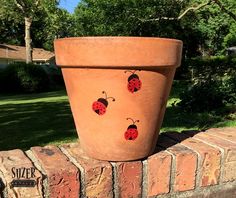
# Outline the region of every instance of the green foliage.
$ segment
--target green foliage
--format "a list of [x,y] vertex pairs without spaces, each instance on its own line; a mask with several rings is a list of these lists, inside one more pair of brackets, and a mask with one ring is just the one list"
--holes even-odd
[[236,29],[236,23],[232,23],[229,30],[228,34],[224,37],[224,41],[223,44],[224,48],[227,48],[232,46],[236,46],[236,33],[235,35]]
[[[196,11],[191,11],[180,20],[168,20],[171,19],[176,18],[187,9],[190,7],[195,7],[207,1],[199,0],[173,1],[175,0],[150,0],[146,1],[132,0],[113,0],[109,1],[103,0],[82,0],[78,5],[74,13],[76,26],[75,25],[76,35],[81,36],[152,36],[176,38],[180,39],[184,41],[184,56],[191,57],[199,55],[208,55],[225,54],[225,48],[235,43],[235,21],[217,5],[213,1],[208,5]],[[227,9],[235,13],[236,1],[232,0],[221,0],[222,5]]]
[[0,90],[4,92],[11,92],[9,93],[20,92],[27,93],[38,92],[47,91],[49,88],[49,79],[47,74],[44,69],[40,66],[32,64],[28,64],[21,62],[17,63],[14,63],[7,66],[1,73],[0,78],[1,76],[0,82],[1,82],[0,86]]
[[[34,32],[35,38],[35,40],[43,44],[42,47],[49,50],[53,50],[53,42],[55,38],[59,38],[70,37],[75,36],[76,29],[75,28],[75,23],[74,16],[69,13],[65,10],[61,9],[55,7],[53,12],[50,13],[48,17],[44,17],[41,21],[42,24],[43,20],[43,25],[38,23],[38,26],[37,31]],[[38,31],[39,28],[42,31]]]
[[[121,36],[169,36],[176,37],[179,27],[179,22],[163,21],[165,20],[155,21],[146,21],[146,19],[151,18],[156,18],[164,16],[176,17],[179,13],[181,9],[188,1],[181,2],[172,0],[171,1],[159,0],[150,0],[146,1],[132,0],[113,0],[109,1],[103,0],[82,0],[79,4],[75,11],[75,15],[77,26],[77,34],[85,36],[98,35],[102,36],[106,35],[117,36],[117,35]],[[175,27],[175,31],[171,31],[174,29]]]
[[178,105],[188,111],[193,111],[198,112],[215,110],[222,107],[230,104],[235,106],[236,100],[236,58],[226,57],[214,57],[204,59],[200,58],[196,58],[188,60],[185,64],[189,64],[189,68],[191,69],[193,74],[191,82],[187,90],[183,91],[180,97],[181,101]]
[[[25,45],[24,36],[25,36],[24,29],[25,31],[24,22],[24,18],[28,17],[32,19],[31,33],[32,41],[32,46],[41,48],[42,47],[49,50],[53,50],[53,41],[55,38],[62,37],[73,36],[72,32],[73,20],[73,16],[66,11],[57,7],[59,2],[56,0],[0,0],[0,33],[0,43],[4,43],[21,45]],[[22,4],[22,9],[18,7]]]
[[[53,40],[60,37],[79,36],[152,36],[176,38],[180,39],[184,41],[184,53],[185,57],[192,57],[200,55],[214,55],[225,54],[225,49],[236,44],[235,32],[236,22],[217,5],[213,1],[208,5],[196,11],[191,11],[180,20],[168,20],[168,18],[176,18],[188,8],[197,6],[208,1],[200,0],[187,0],[183,1],[169,0],[148,0],[144,1],[136,0],[80,0],[74,14],[70,14],[65,10],[58,8],[58,0],[15,0],[26,6],[26,10],[23,14],[16,5],[14,0],[0,0],[0,43],[24,44],[24,22],[23,18],[26,14],[33,18],[32,29],[32,47],[42,47],[51,50],[53,49]],[[223,6],[235,14],[236,0],[220,0]]]
[[217,56],[215,57],[202,57],[204,58],[198,57],[194,58],[186,59],[184,64],[191,70],[192,70],[193,74],[192,78],[196,79],[205,79],[207,80],[217,78],[221,78],[227,75],[231,75],[235,74],[236,70],[236,59],[235,57],[223,56]]
[[57,89],[57,87],[62,87],[66,86],[64,84],[64,80],[62,74],[61,68],[59,68],[55,66],[45,65],[46,66],[42,66],[44,70],[45,70],[49,78],[50,82],[52,88],[55,89],[53,88]]
[[201,82],[203,81],[198,81],[198,82],[192,85],[185,91],[180,95],[181,101],[179,104],[183,108],[188,111],[197,112],[201,112],[214,110],[223,106],[225,106],[223,104],[224,94],[220,91],[218,83],[214,81],[208,82],[209,81]]
[[[236,21],[234,20],[217,5],[212,3],[214,2],[213,0],[211,4],[199,10],[195,14],[195,21],[188,17],[183,18],[184,21],[189,21],[194,32],[198,32],[200,44],[199,52],[204,56],[207,55],[224,55],[226,48],[236,44],[235,42],[232,42],[235,37],[235,29]],[[221,0],[222,5],[229,10],[236,14],[236,0]],[[204,2],[201,0],[192,0],[192,5],[194,2],[199,3]]]
[[[4,19],[0,17],[0,33],[1,31],[0,38],[0,43],[12,44],[23,45],[24,43],[24,25],[22,22],[16,23],[15,24],[14,20],[7,18]],[[10,27],[12,28],[9,28]]]

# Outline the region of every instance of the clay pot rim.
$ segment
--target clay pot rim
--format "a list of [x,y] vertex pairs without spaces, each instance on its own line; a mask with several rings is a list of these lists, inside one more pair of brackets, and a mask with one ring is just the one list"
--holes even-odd
[[90,37],[72,37],[56,39],[54,42],[56,58],[56,64],[60,67],[94,68],[131,69],[154,69],[162,67],[171,67],[175,68],[180,66],[181,60],[183,42],[180,40],[170,38],[150,37],[140,37],[118,36],[96,36]]
[[131,40],[160,40],[168,42],[174,42],[182,44],[183,42],[180,40],[171,38],[161,37],[146,37],[130,36],[83,36],[81,37],[75,37],[59,38],[54,41],[55,42],[64,42],[68,40],[69,41],[74,40],[72,41],[80,40],[84,40],[105,39],[112,39],[117,40],[121,39],[122,40],[126,39]]

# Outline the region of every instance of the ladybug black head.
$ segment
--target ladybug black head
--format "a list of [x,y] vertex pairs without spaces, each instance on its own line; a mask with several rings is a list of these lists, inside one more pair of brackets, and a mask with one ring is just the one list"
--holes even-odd
[[129,119],[134,123],[131,125],[129,125],[128,129],[137,129],[137,126],[134,124],[137,122],[139,122],[139,120],[134,121],[132,118],[127,118],[128,121]]
[[108,99],[110,99],[111,98],[113,102],[114,100],[115,102],[115,98],[112,97],[107,97],[107,95],[105,91],[101,92],[105,95],[105,98],[100,98],[96,101],[103,103],[107,108],[108,104]]
[[137,129],[137,126],[133,124],[134,125],[131,125],[127,128],[130,129]]
[[[137,70],[131,71],[130,70],[126,70],[125,73],[129,72],[132,73],[129,77],[128,80],[128,82],[133,79],[135,79],[133,78],[139,79],[138,75],[134,73],[137,71]],[[138,70],[139,71],[140,71],[142,70]]]
[[108,101],[107,100],[103,98],[100,98],[96,101],[103,103],[107,108],[108,104]]
[[138,75],[137,74],[133,74],[129,76],[128,81],[128,82],[133,79],[139,79]]

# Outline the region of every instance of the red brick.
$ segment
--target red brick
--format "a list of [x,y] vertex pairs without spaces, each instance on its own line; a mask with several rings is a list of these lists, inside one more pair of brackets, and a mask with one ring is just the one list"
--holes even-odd
[[236,132],[236,127],[226,127],[222,128],[212,128],[207,130],[206,132],[214,131],[222,133],[228,133],[235,134]]
[[189,138],[185,140],[180,143],[185,146],[186,146],[191,149],[200,154],[199,163],[198,171],[200,172],[200,178],[199,185],[202,186],[214,185],[219,183],[220,169],[220,167],[221,153],[219,149],[213,147],[206,144],[201,141],[191,138]]
[[120,162],[116,163],[117,178],[119,191],[119,197],[124,198],[141,198],[141,194],[142,176],[142,164],[140,161],[137,161],[133,162]]
[[[30,198],[34,197],[35,198],[39,197],[38,198],[43,196],[42,187],[42,175],[36,168],[34,173],[35,177],[29,178],[36,181],[37,185],[36,186],[31,188],[27,187],[15,187],[11,188],[10,184],[14,178],[13,177],[12,168],[34,168],[33,164],[32,163],[21,150],[17,149],[16,150],[6,151],[1,151],[0,154],[0,174],[2,171],[2,179],[5,184],[6,187],[8,192],[8,197],[19,197]],[[1,198],[1,194],[0,192],[0,196]]]
[[196,175],[197,163],[197,154],[192,151],[189,149],[179,144],[173,146],[168,148],[167,150],[175,156],[175,164],[174,187],[174,191],[185,191],[190,190],[195,188]]
[[45,172],[47,176],[48,182],[48,193],[50,197],[51,198],[58,197],[56,198],[65,197],[78,197],[79,195],[80,186],[79,179],[79,171],[68,159],[60,150],[60,149],[55,146],[48,146],[44,147],[32,147],[31,150],[33,154],[37,159],[40,165]]
[[113,194],[112,189],[113,191],[112,171],[112,167],[110,163],[109,162],[92,159],[87,156],[83,151],[78,143],[74,143],[74,144],[63,145],[62,148],[63,148],[67,151],[70,156],[74,158],[79,165],[83,168],[84,176],[85,195],[83,196],[89,197],[104,198],[104,197],[108,198],[112,197]]
[[153,155],[147,159],[147,179],[148,191],[147,193],[148,197],[154,196],[167,193],[170,191],[170,180],[171,168],[172,158],[171,154],[168,153],[164,151],[159,152]]
[[[236,131],[236,127],[226,127],[222,128],[217,128],[220,129],[223,133],[229,133],[234,134],[234,137],[236,137],[236,133],[235,135]],[[221,130],[221,129],[222,129],[223,130]]]
[[225,182],[236,180],[236,144],[228,141],[216,136],[212,135],[211,135],[208,133],[200,133],[196,135],[193,137],[201,140],[205,142],[220,148],[224,150],[223,163],[223,176],[222,181]]
[[189,137],[185,134],[181,134],[176,132],[166,132],[161,138],[159,141],[159,145],[165,148],[166,149],[175,156],[173,163],[175,164],[174,177],[174,185],[173,187],[174,191],[184,191],[194,189],[195,186],[197,162],[197,154],[195,153],[191,150],[183,146],[184,145],[177,144],[177,140],[179,142],[184,140]]
[[206,133],[219,137],[226,140],[230,141],[234,143],[236,143],[236,126],[235,128],[231,127],[226,127],[228,128],[213,128],[209,130],[206,131]]

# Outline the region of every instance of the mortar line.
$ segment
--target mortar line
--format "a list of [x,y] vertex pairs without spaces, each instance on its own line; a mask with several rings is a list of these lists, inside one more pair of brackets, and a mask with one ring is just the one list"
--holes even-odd
[[167,149],[164,151],[168,153],[172,156],[171,159],[171,163],[170,178],[170,182],[169,193],[175,192],[174,191],[174,187],[176,176],[175,178],[176,172],[176,156]]
[[85,177],[85,173],[84,169],[74,157],[72,156],[71,155],[66,149],[61,146],[58,147],[65,156],[69,159],[71,163],[75,165],[79,170],[80,182],[80,198],[85,198],[86,196],[86,187],[85,182],[86,184]]
[[110,162],[112,166],[112,170],[113,184],[113,197],[115,198],[119,198],[119,190],[118,183],[117,168],[117,164],[114,162]]
[[45,198],[49,198],[49,192],[48,185],[49,183],[47,175],[45,171],[42,167],[40,163],[31,150],[28,150],[24,152],[25,154],[28,158],[33,164],[38,171],[42,174],[42,189],[43,197]]
[[148,176],[147,173],[148,175],[148,170],[147,159],[140,162],[142,162],[142,192],[141,197],[143,198],[147,197],[148,180]]

